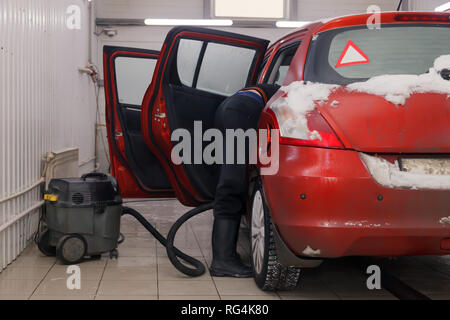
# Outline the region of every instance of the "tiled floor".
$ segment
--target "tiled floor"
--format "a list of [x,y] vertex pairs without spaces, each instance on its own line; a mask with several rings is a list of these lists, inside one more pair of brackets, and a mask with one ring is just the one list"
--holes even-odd
[[[132,217],[123,217],[121,229],[127,239],[119,247],[119,260],[110,260],[106,255],[98,260],[85,261],[81,265],[81,290],[68,290],[66,284],[69,274],[66,274],[67,266],[62,265],[53,258],[43,256],[32,243],[15,262],[0,274],[0,299],[144,299],[189,299],[196,300],[219,299],[261,299],[396,299],[386,290],[368,290],[366,286],[366,276],[348,259],[329,260],[317,269],[303,271],[298,288],[294,291],[273,293],[259,290],[251,279],[212,278],[208,273],[198,278],[190,278],[180,273],[173,267],[168,259],[164,248]],[[400,278],[411,285],[437,299],[450,299],[450,256],[445,257],[425,257],[397,259],[391,265]],[[210,244],[212,216],[209,212],[196,217],[183,227],[177,235],[176,246],[185,252],[198,258],[207,265],[211,259],[211,249]],[[167,233],[173,222],[188,209],[175,201],[155,201],[130,205],[143,213],[162,233]],[[245,233],[242,233],[238,248],[242,257],[248,258],[248,244]]]

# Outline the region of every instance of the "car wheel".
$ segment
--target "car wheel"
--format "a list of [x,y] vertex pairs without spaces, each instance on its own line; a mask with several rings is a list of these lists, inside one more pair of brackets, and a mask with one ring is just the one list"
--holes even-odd
[[82,261],[87,251],[87,244],[85,240],[82,236],[75,234],[71,235],[65,235],[61,237],[58,243],[56,250],[57,257],[65,264],[77,264]]
[[268,208],[265,201],[260,179],[257,180],[251,201],[251,215],[250,232],[251,242],[252,264],[254,269],[255,281],[259,288],[269,291],[280,290],[291,290],[297,287],[300,275],[300,268],[292,267],[286,267],[279,263],[278,258],[273,231],[273,226]]

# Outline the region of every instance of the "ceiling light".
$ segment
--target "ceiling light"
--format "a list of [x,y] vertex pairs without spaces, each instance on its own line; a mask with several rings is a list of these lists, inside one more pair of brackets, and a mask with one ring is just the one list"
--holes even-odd
[[233,26],[233,20],[223,19],[155,19],[149,18],[144,21],[146,25],[159,26],[176,26],[180,25],[191,26]]
[[276,22],[276,27],[281,28],[299,28],[311,22],[306,21],[291,21],[281,20]]
[[438,12],[445,12],[449,10],[450,10],[450,2],[446,2],[448,3],[442,4],[442,5],[435,8],[435,11]]

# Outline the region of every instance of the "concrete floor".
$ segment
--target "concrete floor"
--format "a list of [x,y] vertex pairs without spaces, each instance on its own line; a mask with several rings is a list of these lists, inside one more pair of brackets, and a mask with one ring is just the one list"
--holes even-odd
[[[119,260],[111,260],[106,255],[98,260],[87,261],[80,264],[81,272],[81,290],[70,290],[66,288],[67,266],[62,265],[54,258],[42,256],[33,242],[16,261],[0,274],[0,300],[9,299],[94,299],[98,300],[111,299],[188,299],[197,300],[220,299],[254,300],[275,299],[397,299],[385,290],[368,290],[366,286],[366,275],[354,264],[352,259],[338,259],[326,262],[316,269],[302,271],[300,282],[296,290],[288,292],[264,292],[258,289],[252,279],[211,278],[208,273],[199,278],[190,278],[180,273],[173,267],[168,259],[164,248],[132,217],[123,217],[121,229],[126,238],[125,242],[119,246]],[[450,256],[444,257],[410,257],[397,259],[390,264],[395,275],[414,288],[426,294],[433,299],[450,299]],[[210,244],[212,215],[205,213],[196,217],[183,227],[177,235],[176,246],[185,252],[198,258],[207,265],[211,259],[211,248]],[[129,205],[142,212],[163,233],[167,233],[173,222],[188,209],[175,201],[156,201]],[[248,260],[248,245],[245,234],[241,233],[239,253]]]

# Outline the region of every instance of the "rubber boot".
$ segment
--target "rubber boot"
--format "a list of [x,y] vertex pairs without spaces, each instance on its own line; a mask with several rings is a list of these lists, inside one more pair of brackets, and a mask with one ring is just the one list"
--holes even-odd
[[211,276],[221,277],[225,277],[248,278],[253,276],[253,271],[251,267],[244,265],[236,251],[240,223],[240,219],[230,219],[216,218],[214,220],[212,238],[212,245],[213,257],[210,269]]

